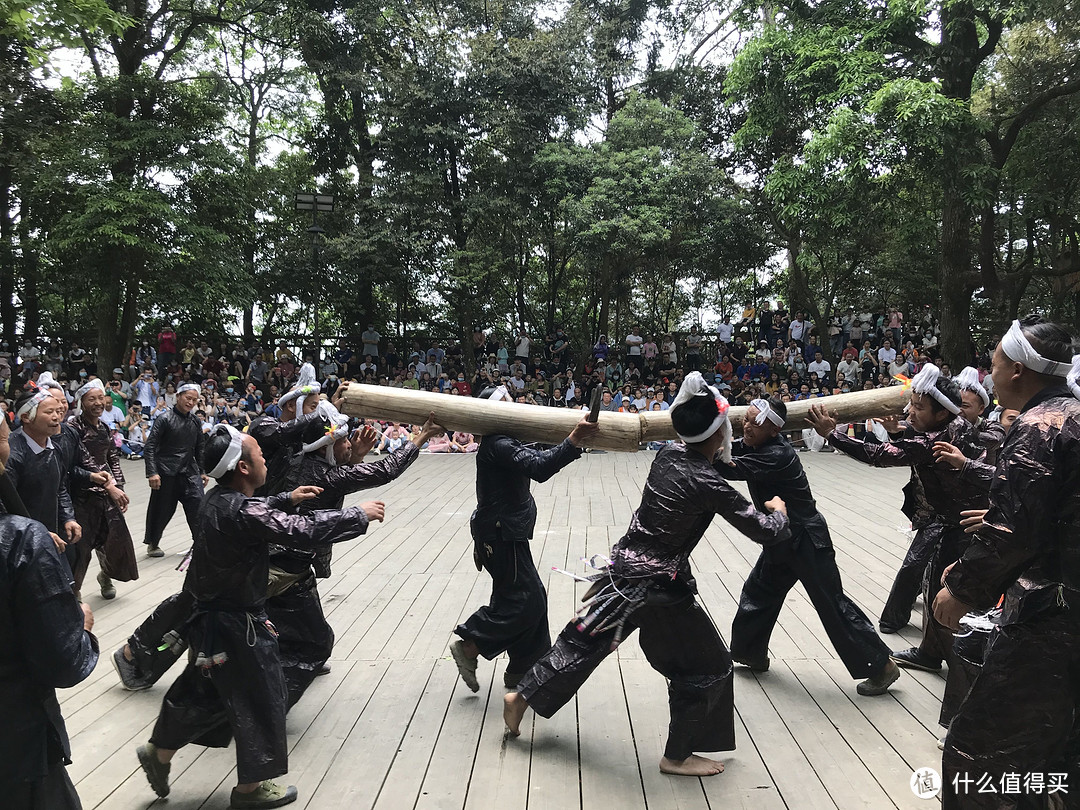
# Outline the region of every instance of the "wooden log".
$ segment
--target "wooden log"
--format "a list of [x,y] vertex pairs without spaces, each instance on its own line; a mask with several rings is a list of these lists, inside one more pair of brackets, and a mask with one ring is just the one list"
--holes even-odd
[[[449,431],[461,431],[481,435],[498,433],[529,441],[557,444],[567,437],[582,416],[579,410],[512,403],[354,383],[350,383],[343,394],[342,412],[353,416],[421,425],[433,411],[437,422]],[[788,423],[784,430],[798,430],[809,426],[805,419],[810,404],[823,404],[843,422],[858,421],[901,413],[908,397],[907,389],[897,386],[788,404]],[[678,439],[667,411],[636,414],[605,412],[599,413],[600,434],[588,445],[597,449],[634,452],[645,442]],[[746,407],[734,407],[729,411],[736,434],[740,433]]]

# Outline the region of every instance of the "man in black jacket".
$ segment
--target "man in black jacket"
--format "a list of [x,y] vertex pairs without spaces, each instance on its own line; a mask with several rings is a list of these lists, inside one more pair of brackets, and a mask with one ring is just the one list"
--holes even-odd
[[[533,449],[506,435],[484,435],[476,455],[477,505],[470,522],[477,568],[487,570],[493,581],[490,600],[453,631],[461,638],[451,644],[451,652],[463,681],[473,693],[480,689],[475,673],[480,654],[490,661],[505,651],[510,655],[504,678],[505,687],[513,690],[522,676],[551,646],[547,617],[547,597],[529,547],[536,520],[536,504],[530,492],[530,481],[544,482],[581,455],[584,442],[598,431],[597,423],[581,420],[563,443],[546,450]],[[481,398],[507,398],[505,387],[482,392]]]
[[827,523],[817,507],[798,455],[781,433],[786,421],[786,406],[779,399],[753,399],[743,423],[743,438],[733,444],[731,465],[716,461],[715,468],[729,480],[746,480],[755,506],[763,512],[765,503],[778,495],[786,503],[792,536],[789,542],[764,547],[743,588],[731,635],[731,654],[734,661],[759,672],[769,669],[768,642],[787,595],[796,582],[802,582],[835,649],[853,678],[866,678],[856,687],[859,695],[883,695],[900,676],[899,668],[889,658],[890,653],[863,612],[844,594]]
[[74,686],[89,676],[98,660],[98,643],[90,631],[94,618],[87,605],[80,607],[71,590],[69,570],[44,525],[29,518],[0,515],[0,678],[0,711],[5,731],[0,737],[0,791],[4,806],[13,810],[79,810],[81,804],[64,766],[70,762],[70,745],[54,689]]
[[205,439],[200,422],[192,413],[199,397],[199,386],[186,383],[178,388],[175,406],[156,418],[145,445],[144,460],[148,483],[152,491],[147,509],[144,542],[148,547],[148,557],[164,557],[164,552],[160,548],[160,540],[178,505],[182,503],[189,527],[194,535],[196,518],[207,478],[200,473],[199,462]]
[[232,808],[276,808],[296,799],[296,789],[269,781],[288,772],[285,725],[287,690],[280,659],[276,632],[265,611],[271,542],[303,548],[348,540],[365,533],[370,520],[383,520],[384,505],[377,501],[341,511],[324,510],[308,515],[290,515],[281,508],[318,495],[318,487],[304,487],[269,498],[254,497],[255,490],[265,482],[266,466],[256,440],[222,424],[207,443],[204,464],[219,484],[205,497],[198,513],[192,557],[184,589],[196,599],[196,612],[189,631],[191,650],[188,666],[167,693],[149,743],[138,748],[139,761],[155,793],[163,797],[169,794],[169,764],[176,750],[190,743],[224,748],[235,736],[238,782],[231,795]]

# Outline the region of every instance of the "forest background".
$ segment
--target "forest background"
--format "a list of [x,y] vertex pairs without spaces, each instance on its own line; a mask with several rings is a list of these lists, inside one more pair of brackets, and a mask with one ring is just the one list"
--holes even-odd
[[[823,328],[836,312],[899,308],[913,317],[929,305],[940,320],[942,355],[956,368],[967,362],[973,339],[994,333],[1018,313],[1034,309],[1080,324],[1080,4],[1071,0],[834,0],[751,3],[708,0],[426,0],[0,0],[0,318],[4,337],[51,335],[97,345],[101,367],[116,366],[136,335],[169,323],[184,335],[223,335],[241,327],[245,341],[277,335],[355,335],[370,323],[394,335],[416,330],[467,341],[475,325],[543,334],[561,324],[586,347],[603,332],[618,340],[634,323],[657,333],[688,326],[703,310],[737,318],[745,305],[779,297]],[[293,206],[297,191],[334,195],[335,209],[312,218]]]

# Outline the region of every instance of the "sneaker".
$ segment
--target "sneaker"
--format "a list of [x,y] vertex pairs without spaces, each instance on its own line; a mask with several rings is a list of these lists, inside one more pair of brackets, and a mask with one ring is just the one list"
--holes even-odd
[[866,679],[857,685],[857,694],[865,696],[879,696],[887,693],[888,689],[900,676],[900,670],[898,666],[893,660],[889,660],[881,672],[876,676]]
[[905,628],[907,625],[901,625],[897,626],[879,622],[879,631],[883,634],[894,634]]
[[770,664],[770,659],[767,657],[758,661],[740,658],[732,658],[733,662],[749,668],[752,672],[765,672],[769,670]]
[[149,546],[147,552],[147,556],[151,558],[160,558],[165,556],[164,552],[159,546],[153,545],[155,546]]
[[240,793],[234,788],[231,793],[230,808],[277,808],[294,802],[297,798],[297,790],[295,786],[282,786],[270,780],[264,780],[257,789],[249,793]]
[[127,660],[123,653],[124,647],[122,646],[112,655],[112,663],[121,681],[123,688],[128,691],[143,691],[151,687],[152,683],[148,681],[136,663]]
[[464,649],[465,641],[460,639],[450,644],[450,650],[460,676],[468,688],[475,693],[479,691],[479,684],[476,673],[478,663],[476,658],[469,656]]
[[904,650],[890,653],[890,657],[897,665],[901,667],[934,673],[940,672],[942,663],[941,659],[933,659],[925,655],[918,648],[914,647]]
[[145,773],[150,784],[156,795],[163,798],[168,796],[170,791],[168,779],[171,766],[160,762],[157,757],[157,750],[155,745],[150,743],[137,747],[137,755],[141,766]]
[[100,587],[101,594],[104,599],[109,600],[116,598],[116,590],[110,578],[101,571],[97,576],[97,581]]
[[315,670],[314,674],[316,677],[321,676],[327,675],[331,673],[331,667],[329,663],[323,663],[319,668]]

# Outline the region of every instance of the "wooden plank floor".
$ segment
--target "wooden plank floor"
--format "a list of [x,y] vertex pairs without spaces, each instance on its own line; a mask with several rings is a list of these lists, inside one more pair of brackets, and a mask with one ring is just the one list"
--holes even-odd
[[[424,455],[399,481],[363,496],[387,501],[387,520],[361,539],[336,547],[333,577],[319,585],[325,609],[338,637],[331,673],[316,681],[289,717],[290,781],[301,791],[297,808],[334,808],[519,810],[629,808],[925,808],[908,787],[912,769],[939,763],[937,713],[945,680],[937,675],[905,672],[888,697],[860,698],[800,586],[791,592],[771,641],[772,670],[760,675],[736,669],[737,750],[723,755],[726,773],[706,780],[664,777],[657,769],[667,726],[666,689],[633,640],[623,645],[565,709],[549,721],[527,715],[520,740],[504,739],[501,711],[503,661],[480,664],[481,691],[476,696],[462,686],[446,650],[455,624],[487,600],[489,581],[473,569],[467,520],[474,505],[474,458]],[[140,559],[141,579],[118,586],[119,598],[106,603],[95,590],[93,564],[84,594],[95,611],[103,659],[87,681],[60,694],[74,753],[70,771],[86,808],[225,808],[235,777],[233,751],[187,747],[174,759],[172,796],[157,803],[134,757],[134,747],[147,739],[165,690],[179,667],[148,693],[123,692],[107,657],[160,600],[180,588],[181,576],[173,568],[191,541],[180,513],[165,534],[165,559]],[[532,550],[549,587],[551,624],[555,632],[574,610],[581,585],[551,570],[553,565],[581,571],[583,556],[607,552],[627,525],[654,454],[589,454],[547,483],[533,486],[540,510]],[[899,507],[906,470],[874,470],[834,454],[802,455],[819,504],[830,525],[847,593],[876,621],[908,541]],[[717,518],[693,557],[703,601],[727,638],[743,581],[759,549]],[[147,496],[140,462],[125,462],[133,504],[127,517],[137,541],[141,539]],[[917,614],[905,632],[886,639],[895,649],[918,642]]]

